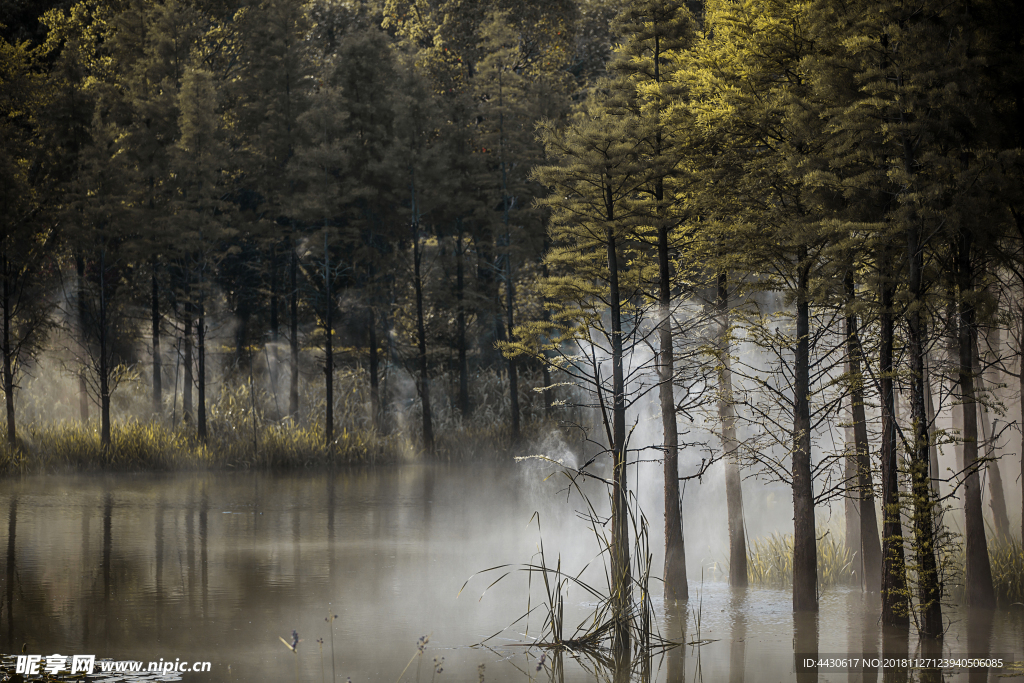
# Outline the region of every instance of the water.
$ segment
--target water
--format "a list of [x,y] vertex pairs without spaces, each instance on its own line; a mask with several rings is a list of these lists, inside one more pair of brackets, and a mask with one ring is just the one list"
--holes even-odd
[[[583,579],[601,585],[600,559],[593,536],[571,511],[558,476],[546,482],[530,467],[406,465],[402,467],[314,474],[87,475],[12,479],[0,482],[0,581],[0,650],[9,654],[89,654],[116,660],[210,661],[211,672],[168,675],[164,681],[295,681],[332,680],[331,624],[324,619],[334,614],[334,666],[339,681],[394,683],[411,660],[403,680],[476,681],[482,663],[487,681],[547,680],[547,674],[536,672],[537,653],[520,646],[540,632],[541,611],[507,629],[527,608],[527,575],[516,567],[534,560],[542,538],[547,562],[576,570],[593,561]],[[686,615],[666,614],[657,599],[658,627],[666,636],[701,642],[653,659],[652,678],[658,681],[793,681],[795,652],[862,657],[883,652],[876,607],[858,591],[842,589],[823,594],[819,619],[795,624],[787,591],[760,589],[734,591],[722,583],[701,581],[691,570],[691,601]],[[946,654],[1005,654],[1024,659],[1024,608],[977,617],[947,609]],[[566,622],[584,618],[593,601],[579,589],[569,589]],[[566,681],[605,679],[570,659],[563,662]],[[820,674],[820,681],[882,681],[882,672]],[[884,652],[916,653],[917,644],[885,635]],[[944,680],[998,681],[996,671],[965,674]],[[513,566],[474,577],[460,596],[458,591],[474,572],[505,563]],[[294,655],[280,639],[290,640],[294,628],[301,639]],[[417,641],[429,634],[423,657],[417,657]],[[543,596],[535,579],[531,607]],[[441,674],[434,673],[433,658],[444,658]],[[506,572],[512,572],[492,588],[487,585]],[[486,647],[469,647],[490,637]],[[651,534],[659,537],[660,519]]]

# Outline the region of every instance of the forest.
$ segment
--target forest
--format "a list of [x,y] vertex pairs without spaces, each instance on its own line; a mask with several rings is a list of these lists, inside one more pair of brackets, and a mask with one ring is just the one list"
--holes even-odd
[[[840,505],[857,582],[881,597],[881,622],[940,638],[952,583],[962,584],[966,605],[985,609],[1024,598],[1024,419],[1019,408],[1024,387],[1024,8],[1014,2],[707,0],[239,0],[4,0],[0,22],[0,240],[0,298],[6,430],[0,465],[7,473],[76,469],[281,468],[530,454],[554,431],[592,463],[608,467],[613,650],[629,649],[632,582],[629,466],[653,458],[664,471],[665,598],[688,599],[680,482],[698,486],[711,467],[724,467],[731,584],[746,585],[751,574],[743,517],[742,481],[779,481],[792,489],[792,600],[794,611],[818,610],[820,573],[817,531],[823,508]],[[1016,569],[994,577],[991,555],[1005,545]],[[635,432],[639,423],[656,423],[659,438],[649,444]]]

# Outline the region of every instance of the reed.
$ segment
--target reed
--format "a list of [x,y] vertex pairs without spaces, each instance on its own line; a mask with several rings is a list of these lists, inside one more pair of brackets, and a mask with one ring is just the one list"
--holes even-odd
[[[769,537],[755,540],[748,548],[748,581],[753,584],[770,587],[787,588],[792,586],[793,560],[793,534],[774,533]],[[852,583],[855,579],[852,555],[841,538],[834,531],[818,528],[816,550],[817,559],[818,585],[820,589]]]
[[[1024,608],[1024,549],[1019,539],[1000,535],[989,539],[988,548],[994,588],[998,606],[1005,608],[1014,607]],[[963,580],[965,574],[966,558],[963,548],[958,546],[953,562],[954,566],[961,569],[956,574],[952,584],[947,584],[947,592],[956,601],[962,603],[966,598],[966,587]]]

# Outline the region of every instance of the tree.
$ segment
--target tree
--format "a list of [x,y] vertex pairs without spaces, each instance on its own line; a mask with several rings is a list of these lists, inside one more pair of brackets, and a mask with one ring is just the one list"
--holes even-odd
[[[643,189],[647,205],[646,226],[640,229],[658,263],[656,293],[652,295],[658,302],[659,336],[658,360],[660,408],[664,436],[665,520],[665,595],[671,599],[686,600],[688,595],[679,485],[678,432],[674,389],[675,369],[672,327],[674,278],[671,267],[672,252],[678,248],[679,225],[686,217],[678,198],[684,195],[685,181],[680,181],[681,152],[686,151],[686,128],[690,121],[666,116],[671,101],[681,95],[671,73],[679,65],[668,58],[672,52],[687,49],[693,37],[694,23],[683,3],[640,0],[627,5],[614,22],[614,30],[624,41],[609,68],[617,77],[612,89],[622,98],[618,105],[637,121],[634,132],[642,136],[642,174],[647,184]],[[730,473],[736,473],[735,481],[728,479],[730,538],[742,537],[742,520],[735,520],[738,490],[730,485],[739,481],[734,465],[727,464]],[[742,573],[742,586],[746,584],[745,543],[740,542],[739,549],[733,545],[730,557],[731,566]]]
[[[546,256],[554,271],[567,273],[549,279],[546,298],[563,306],[551,323],[562,328],[552,343],[580,343],[584,359],[590,357],[589,371],[584,364],[560,365],[559,369],[587,382],[600,407],[599,414],[612,464],[611,584],[614,626],[612,648],[619,656],[630,651],[629,621],[631,586],[628,503],[626,409],[637,394],[628,389],[624,362],[630,330],[623,323],[637,311],[630,303],[638,285],[635,274],[628,275],[631,252],[637,247],[632,237],[639,214],[634,198],[647,179],[637,166],[638,142],[629,129],[627,120],[609,113],[604,102],[596,99],[564,131],[544,130],[545,149],[555,163],[537,168],[534,176],[551,190],[544,204],[552,210],[552,249]],[[596,353],[610,359],[612,377],[609,387]],[[608,313],[607,328],[602,319]]]
[[2,387],[6,406],[6,440],[13,448],[17,443],[15,397],[18,379],[24,366],[40,352],[51,323],[53,303],[48,291],[52,285],[48,276],[53,271],[47,262],[52,256],[56,240],[53,232],[40,218],[41,188],[34,184],[30,169],[37,151],[31,141],[36,123],[32,117],[39,104],[39,91],[46,86],[40,77],[30,71],[31,57],[25,44],[12,44],[0,37],[0,137],[5,143],[0,151],[0,291],[0,309],[2,316],[0,351],[3,355]]

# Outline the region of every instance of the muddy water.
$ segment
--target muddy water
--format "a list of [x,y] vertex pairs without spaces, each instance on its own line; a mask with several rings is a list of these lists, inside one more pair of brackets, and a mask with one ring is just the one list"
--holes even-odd
[[[583,579],[599,584],[602,579],[593,536],[573,514],[557,478],[545,482],[530,468],[412,465],[394,468],[302,475],[223,474],[33,477],[0,481],[0,651],[9,654],[88,654],[115,660],[211,662],[211,672],[168,676],[162,680],[211,681],[342,681],[391,683],[398,680],[477,681],[481,670],[487,681],[547,680],[547,668],[538,673],[536,653],[521,646],[540,632],[540,611],[509,627],[528,607],[530,588],[518,564],[535,560],[542,540],[547,562],[578,570],[591,560]],[[666,614],[657,599],[658,627],[664,634],[693,644],[652,659],[650,673],[656,681],[795,681],[794,654],[828,657],[924,656],[915,640],[880,631],[877,606],[852,589],[824,593],[819,618],[794,620],[787,591],[757,589],[733,591],[721,583],[701,583],[698,569],[686,613]],[[1005,655],[1024,660],[1024,608],[981,615],[949,610],[944,655]],[[801,680],[838,681],[908,680],[905,668],[800,675]],[[565,681],[605,680],[606,674],[569,659],[562,662]],[[592,602],[580,589],[569,589],[566,622],[585,618]],[[930,680],[996,681],[1007,670],[956,674]],[[475,577],[460,595],[459,590],[474,572],[506,563],[513,566]],[[294,654],[284,643],[295,629],[300,640]],[[531,607],[544,596],[534,581]],[[487,585],[506,572],[512,572],[492,588]],[[429,636],[421,657],[416,643]]]

